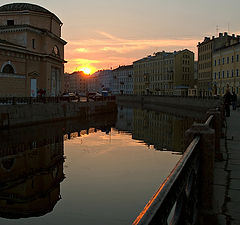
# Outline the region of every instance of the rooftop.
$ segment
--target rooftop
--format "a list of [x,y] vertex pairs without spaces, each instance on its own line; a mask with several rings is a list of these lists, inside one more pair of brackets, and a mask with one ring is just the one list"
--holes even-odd
[[62,23],[58,17],[54,14],[48,10],[38,5],[27,3],[10,3],[12,4],[7,4],[0,7],[0,12],[7,12],[24,11],[31,11],[43,13],[47,14],[52,15],[61,23]]

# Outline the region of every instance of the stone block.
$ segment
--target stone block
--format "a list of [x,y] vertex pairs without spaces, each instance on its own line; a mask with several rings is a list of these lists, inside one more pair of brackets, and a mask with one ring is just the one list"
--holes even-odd
[[227,224],[226,221],[226,216],[224,215],[219,215],[217,216],[218,224],[219,225],[226,225]]
[[225,194],[226,187],[221,185],[215,185],[214,183],[213,188],[213,211],[217,214],[221,213],[223,204],[224,204]]
[[214,185],[220,185],[225,186],[227,181],[227,172],[222,169],[218,168],[214,168]]
[[235,190],[239,190],[239,196],[240,194],[240,179],[234,179],[234,178],[230,180],[230,187],[228,188]]

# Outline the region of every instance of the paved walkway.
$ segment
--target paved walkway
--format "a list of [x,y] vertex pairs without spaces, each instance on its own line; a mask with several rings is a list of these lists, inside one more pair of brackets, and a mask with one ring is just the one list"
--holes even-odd
[[225,130],[226,138],[221,140],[221,151],[223,155],[224,160],[220,162],[215,162],[214,193],[214,202],[215,208],[214,210],[218,216],[218,220],[220,225],[240,225],[240,107],[235,111],[231,111],[231,116],[226,118],[226,125]]

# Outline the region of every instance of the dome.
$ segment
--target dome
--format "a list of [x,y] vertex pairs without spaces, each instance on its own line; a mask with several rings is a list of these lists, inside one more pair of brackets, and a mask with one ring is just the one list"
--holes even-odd
[[37,12],[44,13],[52,15],[58,19],[61,22],[58,17],[54,14],[52,13],[48,10],[40,6],[34,4],[26,3],[10,3],[12,4],[7,4],[0,7],[0,12],[6,12],[21,11],[25,11],[25,10]]

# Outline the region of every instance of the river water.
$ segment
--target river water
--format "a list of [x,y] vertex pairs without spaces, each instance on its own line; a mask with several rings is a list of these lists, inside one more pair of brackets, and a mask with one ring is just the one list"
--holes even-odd
[[18,225],[62,225],[66,224],[71,225],[79,224],[86,225],[123,225],[132,223],[174,167],[181,156],[184,149],[184,131],[190,127],[194,119],[184,116],[146,110],[129,108],[118,106],[118,114],[93,117],[86,121],[72,120],[51,124],[40,125],[1,131],[0,164],[0,224],[5,225],[11,224]]

